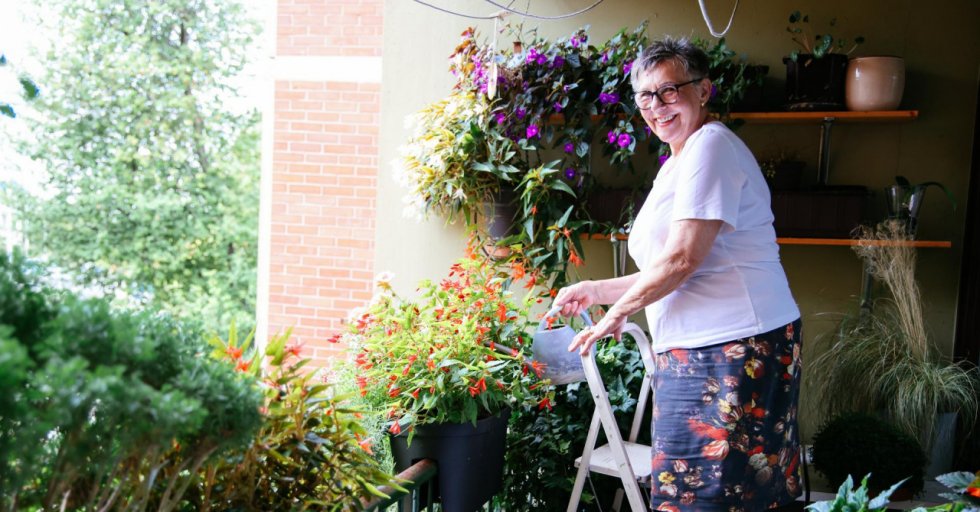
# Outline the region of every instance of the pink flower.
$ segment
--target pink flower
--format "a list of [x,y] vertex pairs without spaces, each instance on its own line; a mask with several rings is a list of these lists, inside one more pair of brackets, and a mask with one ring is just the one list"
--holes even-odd
[[624,133],[620,134],[617,140],[617,145],[621,148],[625,148],[629,146],[632,142],[632,137],[628,134]]
[[726,458],[729,451],[729,443],[724,440],[717,440],[711,442],[702,449],[702,455],[706,458],[712,460],[722,460]]
[[615,144],[617,140],[617,136],[615,132],[610,130],[607,134],[607,140],[609,144]]
[[574,144],[571,142],[569,142],[564,145],[564,152],[570,154],[574,152],[575,148]]
[[531,139],[539,136],[540,131],[538,125],[532,124],[527,127],[526,132],[526,138]]

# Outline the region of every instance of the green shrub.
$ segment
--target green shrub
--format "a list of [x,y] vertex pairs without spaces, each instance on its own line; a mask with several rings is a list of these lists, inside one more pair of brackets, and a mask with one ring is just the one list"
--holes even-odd
[[326,384],[314,373],[303,368],[310,360],[298,358],[301,348],[288,342],[289,333],[272,338],[262,353],[254,348],[251,335],[240,342],[233,327],[226,342],[215,336],[210,341],[213,348],[212,356],[243,372],[258,376],[264,372],[264,421],[258,434],[244,450],[234,451],[203,468],[198,489],[188,500],[188,506],[198,511],[217,510],[357,510],[362,498],[381,494],[377,488],[383,485],[398,486],[393,476],[384,472],[372,456],[372,440],[361,422],[360,411],[349,406],[346,396],[333,394],[332,386]]
[[909,479],[901,486],[914,494],[920,492],[924,486],[923,475],[927,460],[922,448],[916,439],[904,433],[893,425],[875,416],[863,413],[844,413],[832,419],[823,425],[813,438],[813,466],[832,482],[843,481],[851,475],[862,475],[871,474],[868,485],[872,491],[884,490],[897,481]]
[[259,397],[251,382],[226,366],[204,357],[203,336],[173,319],[150,312],[137,313],[111,310],[104,300],[85,300],[41,286],[37,267],[18,256],[0,255],[0,373],[4,391],[0,404],[0,508],[19,510],[55,509],[82,510],[173,510],[192,479],[197,468],[218,451],[246,442],[259,425]]

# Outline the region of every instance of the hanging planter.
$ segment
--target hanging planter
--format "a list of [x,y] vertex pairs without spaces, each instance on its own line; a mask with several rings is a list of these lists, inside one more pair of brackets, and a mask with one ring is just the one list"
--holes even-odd
[[501,492],[507,425],[511,410],[506,409],[497,415],[478,420],[475,426],[471,423],[449,423],[416,425],[413,440],[409,445],[407,432],[390,437],[392,454],[395,461],[396,472],[401,472],[422,459],[431,459],[436,461],[438,468],[438,478],[435,490],[436,498],[445,512],[472,512],[478,510],[496,494]]

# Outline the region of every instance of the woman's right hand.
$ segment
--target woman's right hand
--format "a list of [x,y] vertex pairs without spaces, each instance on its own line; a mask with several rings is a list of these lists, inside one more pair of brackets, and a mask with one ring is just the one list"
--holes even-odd
[[570,286],[564,287],[559,290],[553,303],[553,307],[560,307],[559,313],[564,317],[576,316],[591,306],[598,303],[595,287],[596,282],[590,281],[583,281]]

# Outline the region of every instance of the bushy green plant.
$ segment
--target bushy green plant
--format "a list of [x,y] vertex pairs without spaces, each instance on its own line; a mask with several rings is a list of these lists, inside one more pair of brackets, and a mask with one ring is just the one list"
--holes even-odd
[[844,316],[825,351],[813,361],[810,373],[822,376],[815,392],[828,417],[846,411],[876,412],[885,411],[891,421],[907,434],[917,438],[925,449],[931,449],[935,420],[941,412],[957,412],[968,421],[976,416],[980,400],[980,381],[977,369],[966,362],[953,362],[941,354],[928,337],[920,294],[915,275],[916,249],[908,244],[909,236],[901,222],[890,220],[860,234],[858,243],[854,248],[871,274],[887,288],[891,297],[876,299],[871,310]]
[[258,396],[251,384],[224,366],[199,356],[204,347],[199,333],[166,316],[150,312],[137,313],[113,310],[101,299],[81,300],[67,293],[51,291],[40,284],[38,269],[17,256],[0,255],[0,339],[5,397],[0,401],[0,483],[5,491],[0,496],[2,508],[21,510],[53,509],[86,510],[175,510],[200,465],[217,453],[245,442],[259,425]]
[[914,494],[922,490],[924,483],[923,476],[927,460],[922,448],[915,438],[906,434],[881,418],[866,413],[846,413],[837,416],[824,424],[813,437],[813,466],[833,483],[855,474],[870,474],[869,486],[873,490],[884,489],[893,482],[903,480],[903,487]]
[[342,511],[359,509],[362,499],[374,495],[385,496],[377,489],[384,484],[400,489],[395,478],[382,470],[372,456],[372,440],[361,423],[361,411],[350,407],[345,396],[334,394],[333,387],[305,368],[310,359],[300,358],[301,346],[289,342],[289,332],[273,337],[263,351],[256,350],[250,335],[240,340],[233,326],[227,340],[211,336],[212,356],[232,368],[261,380],[264,389],[263,422],[259,432],[244,450],[231,453],[202,469],[197,491],[187,502],[196,510],[319,510]]
[[[725,38],[720,38],[712,44],[706,40],[695,38],[694,42],[706,52],[709,60],[709,77],[712,83],[712,90],[709,102],[711,111],[724,116],[729,113],[735,105],[745,99],[747,91],[753,87],[761,87],[765,78],[765,72],[768,68],[754,68],[766,70],[757,73],[749,70],[750,65],[728,46]],[[726,119],[726,123],[732,126],[732,122]]]
[[[587,383],[579,382],[556,388],[552,409],[548,410],[532,407],[516,409],[510,417],[506,458],[504,490],[496,499],[503,510],[514,511],[565,510],[576,472],[573,461],[582,453],[594,407]],[[599,345],[597,351],[597,362],[606,384],[610,402],[623,431],[627,432],[635,410],[644,372],[643,364],[634,340],[627,333],[621,342],[610,341]],[[609,503],[619,485],[618,479],[592,475],[592,486],[586,486],[583,501]],[[649,439],[640,438],[640,442],[649,443]],[[648,435],[648,431],[643,429],[643,435]]]
[[416,424],[476,422],[480,418],[499,413],[505,407],[518,407],[523,403],[548,404],[547,384],[539,379],[544,367],[528,361],[527,326],[533,296],[527,295],[522,299],[503,287],[508,278],[493,262],[479,257],[471,251],[471,255],[454,264],[448,277],[439,284],[424,279],[418,287],[419,297],[412,302],[395,296],[386,280],[378,280],[382,290],[365,310],[355,312],[348,332],[344,337],[352,350],[352,359],[358,373],[357,382],[363,394],[373,396],[371,403],[380,404],[391,422],[389,429],[394,435]]

